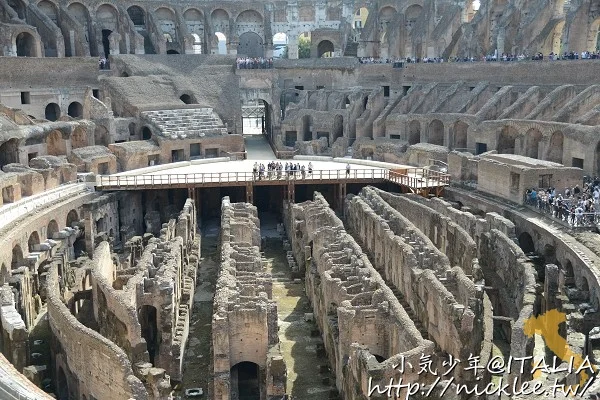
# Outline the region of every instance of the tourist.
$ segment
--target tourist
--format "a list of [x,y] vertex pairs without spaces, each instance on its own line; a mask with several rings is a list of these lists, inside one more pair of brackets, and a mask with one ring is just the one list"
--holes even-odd
[[346,177],[349,177],[350,175],[350,171],[351,167],[349,163],[346,166]]

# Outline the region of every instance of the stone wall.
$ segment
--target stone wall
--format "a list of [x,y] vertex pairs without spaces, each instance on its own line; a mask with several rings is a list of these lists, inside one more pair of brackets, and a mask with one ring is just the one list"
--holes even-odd
[[[490,340],[492,332],[485,332],[485,318],[491,319],[491,315],[483,315],[483,286],[481,281],[477,286],[471,279],[472,275],[466,275],[462,268],[458,267],[453,268],[445,254],[439,251],[424,233],[404,216],[405,206],[400,213],[388,204],[372,188],[364,188],[359,196],[349,197],[346,202],[345,210],[348,226],[363,243],[364,247],[374,260],[375,266],[382,274],[390,286],[397,288],[416,317],[416,322],[422,324],[424,331],[443,351],[457,358],[462,359],[472,354],[481,354],[486,339]],[[458,377],[465,378],[460,368],[455,371]],[[468,266],[472,272],[473,256]],[[427,215],[421,215],[422,220],[427,220]],[[482,354],[483,359],[487,358],[489,354]]]
[[405,370],[403,374],[394,367],[403,359],[415,365],[421,355],[433,354],[434,344],[423,337],[388,285],[374,268],[360,247],[344,229],[343,224],[319,193],[315,193],[314,200],[294,205],[286,204],[284,208],[284,218],[287,230],[297,262],[306,266],[306,290],[314,311],[315,317],[322,334],[328,356],[336,375],[336,385],[346,400],[362,399],[368,396],[369,383],[386,385],[392,379],[412,382],[420,379],[416,372]]
[[[213,351],[212,370],[213,375],[212,398],[222,400],[236,399],[237,393],[237,384],[231,370],[240,362],[250,362],[258,365],[261,399],[275,399],[285,394],[286,372],[284,361],[279,350],[277,306],[272,299],[272,277],[265,270],[259,249],[261,241],[259,224],[256,207],[246,203],[231,203],[228,196],[222,199],[220,244],[221,264],[215,294],[213,307],[212,340]],[[279,371],[279,376],[273,376],[272,371]]]
[[[63,372],[67,377],[68,391],[70,397],[78,398],[83,395],[87,397],[123,399],[133,398],[143,400],[148,398],[148,394],[141,381],[134,376],[131,364],[127,356],[123,350],[97,332],[82,325],[70,312],[63,302],[59,287],[57,269],[52,266],[48,280],[48,312],[50,325],[56,341],[56,355],[63,360],[62,364]],[[61,373],[57,365],[57,376]]]

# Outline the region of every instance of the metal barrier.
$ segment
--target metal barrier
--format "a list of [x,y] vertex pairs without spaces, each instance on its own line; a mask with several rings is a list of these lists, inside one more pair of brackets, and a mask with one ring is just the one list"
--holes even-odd
[[539,197],[532,199],[525,193],[523,205],[531,210],[544,215],[554,220],[570,227],[589,228],[595,228],[600,222],[600,212],[581,212],[575,211],[577,206],[577,199],[571,198],[561,199],[561,206],[549,203],[545,197]]
[[445,173],[422,168],[406,168],[404,169],[395,169],[389,171],[389,180],[398,184],[410,187],[417,190],[432,187],[448,186],[450,182],[450,175]]
[[387,170],[379,169],[352,169],[348,170],[314,170],[310,173],[306,170],[304,174],[300,171],[274,171],[261,173],[247,172],[225,172],[182,174],[141,175],[97,176],[97,187],[146,186],[179,185],[235,183],[245,184],[250,182],[273,181],[310,181],[333,180],[383,180],[389,177]]

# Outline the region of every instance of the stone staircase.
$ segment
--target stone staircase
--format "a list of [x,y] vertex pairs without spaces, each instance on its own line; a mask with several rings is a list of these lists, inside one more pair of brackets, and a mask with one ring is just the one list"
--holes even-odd
[[219,136],[228,134],[227,129],[217,114],[210,108],[189,108],[182,109],[147,111],[141,112],[141,117],[154,126],[164,137],[174,139],[181,139],[211,136]]
[[358,47],[359,43],[352,41],[348,41],[345,48],[344,52],[344,56],[349,57],[357,57]]

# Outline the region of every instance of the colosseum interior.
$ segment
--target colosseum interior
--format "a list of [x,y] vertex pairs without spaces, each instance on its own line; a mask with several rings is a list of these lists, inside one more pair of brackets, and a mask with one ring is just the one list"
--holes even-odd
[[600,0],[450,0],[196,2],[41,0],[0,0],[0,400],[180,400],[192,398],[218,400],[517,399],[568,398],[570,391],[583,399],[600,399],[600,312]]

